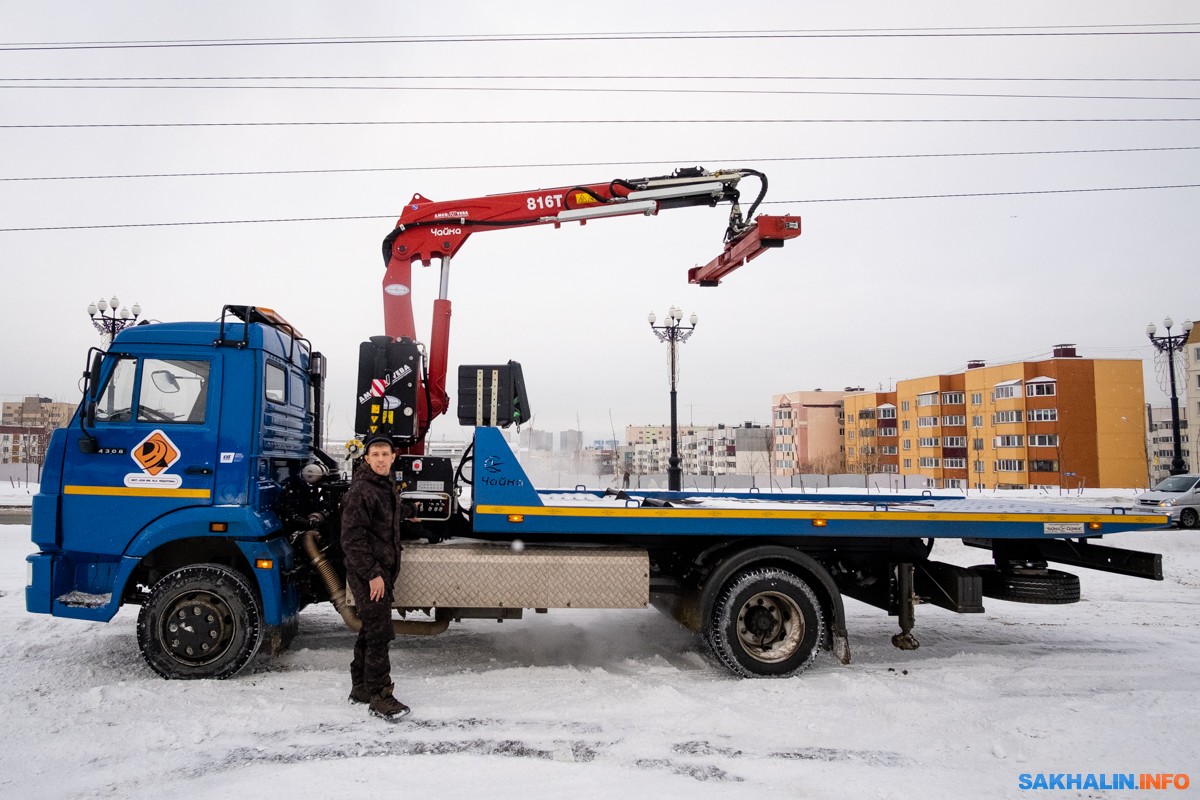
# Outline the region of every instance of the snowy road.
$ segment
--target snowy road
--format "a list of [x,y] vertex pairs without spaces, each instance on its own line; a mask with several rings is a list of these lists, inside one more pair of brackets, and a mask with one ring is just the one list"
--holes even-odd
[[[514,622],[465,621],[438,638],[398,640],[393,646],[397,694],[415,708],[411,718],[393,726],[345,703],[351,636],[328,607],[308,609],[291,652],[274,659],[263,655],[241,676],[225,682],[166,682],[151,674],[136,652],[133,608],[106,625],[30,615],[24,611],[25,554],[31,551],[28,525],[0,525],[0,681],[4,714],[0,745],[0,798],[289,798],[362,796],[531,798],[644,796],[702,798],[995,798],[1039,795],[1017,788],[1020,773],[1186,772],[1200,785],[1200,533],[1172,531],[1109,536],[1105,543],[1165,553],[1164,583],[1082,571],[1083,602],[1063,608],[991,602],[983,615],[956,615],[927,605],[918,610],[919,651],[902,653],[889,645],[895,622],[874,609],[847,600],[853,662],[843,667],[824,654],[807,673],[787,681],[737,680],[705,659],[690,635],[656,612],[559,611]],[[953,543],[938,545],[938,557],[961,564],[979,563],[981,552]],[[1113,793],[1055,791],[1055,797],[1106,797]]]

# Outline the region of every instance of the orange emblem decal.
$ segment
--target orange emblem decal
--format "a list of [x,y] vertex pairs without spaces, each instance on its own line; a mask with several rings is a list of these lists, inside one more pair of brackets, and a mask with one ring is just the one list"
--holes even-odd
[[169,438],[160,430],[155,430],[139,443],[131,452],[131,456],[144,472],[152,476],[156,476],[165,471],[177,461],[181,454],[179,450]]

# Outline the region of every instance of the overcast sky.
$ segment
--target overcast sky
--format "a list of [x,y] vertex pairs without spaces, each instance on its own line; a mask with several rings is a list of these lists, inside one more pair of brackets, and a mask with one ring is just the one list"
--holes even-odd
[[[1200,115],[1200,13],[1192,2],[1134,2],[596,3],[0,3],[0,255],[4,278],[2,399],[36,393],[74,402],[86,349],[99,341],[84,311],[89,302],[114,293],[155,320],[213,319],[223,303],[256,303],[280,310],[329,357],[333,433],[350,432],[358,342],[382,331],[380,243],[414,192],[436,200],[662,174],[680,166],[752,167],[771,178],[765,213],[802,215],[804,234],[710,289],[688,286],[686,270],[719,254],[728,208],[675,210],[656,216],[478,234],[462,249],[451,270],[452,363],[523,361],[537,427],[594,432],[667,421],[666,349],[647,330],[645,314],[675,305],[700,315],[699,329],[683,349],[681,419],[699,424],[769,420],[770,394],[797,389],[889,386],[903,378],[960,370],[970,358],[994,363],[1047,356],[1054,343],[1075,342],[1086,357],[1152,359],[1145,323],[1200,314],[1200,148]],[[419,329],[426,336],[438,270],[420,270],[413,291]],[[374,219],[144,227],[150,224],[354,216]],[[423,124],[179,127],[179,123],[370,122]],[[62,48],[67,42],[155,42],[157,46]],[[119,177],[115,176],[264,171],[294,174]],[[458,426],[443,420],[433,435],[457,438]],[[1148,367],[1147,400],[1164,397]],[[595,33],[660,34],[631,42]],[[342,36],[404,41],[327,43]],[[167,122],[171,127],[70,127]],[[716,39],[711,31],[756,34]]]

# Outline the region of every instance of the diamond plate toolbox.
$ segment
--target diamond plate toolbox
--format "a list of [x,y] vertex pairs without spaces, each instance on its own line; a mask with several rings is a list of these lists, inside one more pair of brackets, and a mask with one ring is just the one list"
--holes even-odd
[[394,605],[404,608],[642,608],[648,604],[649,569],[647,552],[637,549],[531,546],[517,551],[504,544],[454,544],[442,545],[405,544],[394,595]]

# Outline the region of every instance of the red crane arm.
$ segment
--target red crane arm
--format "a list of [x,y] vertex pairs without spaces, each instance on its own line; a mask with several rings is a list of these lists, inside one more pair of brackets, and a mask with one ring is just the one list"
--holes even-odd
[[[434,307],[427,382],[428,403],[421,394],[418,410],[420,436],[422,440],[430,422],[449,407],[446,383],[451,306],[448,296],[448,266],[472,233],[537,225],[560,225],[566,222],[586,223],[590,219],[637,214],[652,215],[663,209],[731,203],[726,251],[709,265],[689,271],[689,281],[715,286],[723,276],[768,248],[782,246],[784,240],[799,235],[798,217],[759,217],[757,222],[745,223],[739,205],[738,181],[749,175],[760,179],[761,189],[749,212],[751,218],[766,191],[766,177],[750,169],[707,171],[699,167],[680,169],[670,175],[519,192],[440,202],[415,194],[402,213],[392,233],[383,242],[383,256],[387,266],[383,281],[385,333],[392,338],[417,339],[412,311],[411,282],[413,264],[441,260],[441,286]],[[410,451],[422,452],[420,441]]]

